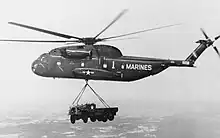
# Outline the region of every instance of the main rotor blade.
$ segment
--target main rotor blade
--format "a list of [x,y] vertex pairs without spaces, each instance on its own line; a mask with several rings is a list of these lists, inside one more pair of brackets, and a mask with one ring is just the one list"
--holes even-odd
[[214,49],[220,58],[220,54],[216,46],[213,46]]
[[95,39],[99,36],[113,24],[121,17],[129,10],[126,9],[124,10],[118,14],[110,24],[104,28],[101,32],[97,34],[94,38]]
[[112,41],[125,40],[138,39],[140,38],[138,37],[128,37],[130,38],[125,38],[113,39],[114,40],[106,39],[102,41]]
[[25,28],[30,29],[41,32],[53,35],[65,38],[70,39],[70,38],[74,38],[80,40],[82,40],[82,38],[77,37],[64,34],[56,32],[43,29],[37,28],[35,27],[22,24],[13,22],[7,22],[10,24],[15,25],[20,27],[24,27]]
[[215,37],[215,41],[216,40],[220,38],[220,34],[219,36]]
[[0,39],[0,41],[16,42],[30,42],[45,43],[62,43],[71,42],[80,43],[79,40],[20,40],[12,39],[14,40],[6,39]]
[[172,24],[174,25],[170,25],[158,27],[144,30],[140,31],[138,31],[134,32],[121,35],[113,36],[112,37],[100,38],[103,40],[111,39],[115,38],[122,37],[130,35],[132,35],[145,32],[149,31],[156,30],[164,28],[173,27],[171,26],[181,25],[179,24]]
[[209,40],[209,38],[205,32],[203,28],[200,28],[200,29],[207,40],[208,38]]

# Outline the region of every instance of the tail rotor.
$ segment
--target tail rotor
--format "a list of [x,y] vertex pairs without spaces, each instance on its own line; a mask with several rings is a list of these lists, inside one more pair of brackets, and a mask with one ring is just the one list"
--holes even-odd
[[220,59],[220,53],[216,46],[213,45],[215,41],[219,39],[220,37],[220,35],[216,36],[213,40],[211,39],[210,38],[204,30],[205,29],[200,28],[201,31],[205,37],[205,39],[199,40],[195,43],[199,43],[200,44],[186,59],[186,61],[190,61],[190,62],[194,63],[198,58],[208,47],[212,46],[216,53],[217,53]]
[[214,50],[215,50],[219,57],[220,59],[220,55],[219,51],[216,46],[213,45],[215,41],[219,39],[220,37],[220,35],[217,36],[213,39],[215,40],[211,40],[208,36],[206,32],[205,32],[203,28],[200,28],[200,29],[205,37],[206,39],[204,40],[200,40],[195,43],[202,43],[206,45],[207,47],[212,46]]

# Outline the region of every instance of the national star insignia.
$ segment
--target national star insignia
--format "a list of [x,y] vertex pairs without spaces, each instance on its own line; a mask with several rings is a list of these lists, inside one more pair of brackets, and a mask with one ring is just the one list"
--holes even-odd
[[88,71],[83,71],[83,73],[87,74],[85,75],[89,75],[94,74],[94,72],[87,70]]

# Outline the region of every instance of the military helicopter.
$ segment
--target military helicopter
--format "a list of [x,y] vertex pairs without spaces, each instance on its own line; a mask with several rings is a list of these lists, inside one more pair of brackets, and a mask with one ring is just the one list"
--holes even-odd
[[[208,47],[212,46],[217,53],[220,58],[220,54],[217,48],[212,44],[220,38],[220,35],[216,36],[212,41],[208,36],[202,28],[201,30],[206,39],[202,40],[198,40],[196,43],[200,44],[186,59],[182,60],[163,59],[144,57],[124,56],[120,50],[114,46],[101,44],[95,44],[101,42],[117,39],[118,38],[145,32],[160,29],[174,26],[179,24],[168,25],[134,32],[125,34],[107,37],[103,38],[98,37],[105,31],[113,24],[123,15],[128,11],[124,10],[115,17],[113,21],[94,37],[87,37],[83,38],[47,30],[23,24],[13,22],[9,22],[9,24],[37,31],[64,38],[67,40],[24,40],[0,39],[0,41],[25,42],[52,43],[66,43],[70,45],[60,47],[52,49],[50,52],[43,54],[32,63],[32,71],[36,74],[43,77],[61,78],[78,79],[84,79],[86,83],[82,90],[75,99],[73,103],[79,104],[78,103],[80,99],[87,86],[93,91],[103,104],[109,107],[105,101],[96,93],[88,83],[88,80],[94,80],[117,81],[126,81],[128,82],[138,80],[150,76],[155,75],[161,72],[169,67],[194,67],[194,63],[198,58]],[[82,42],[83,45],[74,45]]]
[[154,58],[144,57],[124,56],[120,50],[114,46],[101,44],[95,44],[98,42],[108,41],[108,40],[126,36],[145,32],[164,28],[174,26],[179,24],[170,25],[138,31],[121,35],[114,36],[102,38],[97,38],[113,24],[123,15],[128,11],[124,9],[114,20],[99,33],[94,37],[87,37],[83,38],[51,31],[13,22],[8,22],[10,24],[45,33],[56,36],[68,39],[66,40],[18,40],[0,39],[0,41],[24,42],[63,43],[68,43],[73,44],[78,43],[82,43],[85,45],[77,45],[65,46],[53,49],[48,53],[44,53],[32,63],[32,71],[39,76],[57,78],[69,78],[73,79],[96,80],[123,81],[133,81],[137,80],[153,75],[157,74],[166,69],[173,66],[182,67],[194,67],[194,64],[198,57],[202,54],[204,50],[210,46],[212,46],[219,56],[220,56],[218,49],[213,44],[216,40],[220,38],[220,35],[211,40],[202,28],[201,30],[204,35],[206,39],[197,41],[200,45],[184,60],[173,60]]

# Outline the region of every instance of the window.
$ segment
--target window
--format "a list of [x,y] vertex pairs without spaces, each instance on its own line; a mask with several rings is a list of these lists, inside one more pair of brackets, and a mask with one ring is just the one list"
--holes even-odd
[[41,61],[45,63],[48,63],[48,58],[46,56],[42,56]]
[[48,63],[48,61],[49,63],[47,54],[43,54],[39,57],[38,61],[39,60],[44,63]]
[[84,49],[84,46],[76,46],[78,50],[79,49]]

